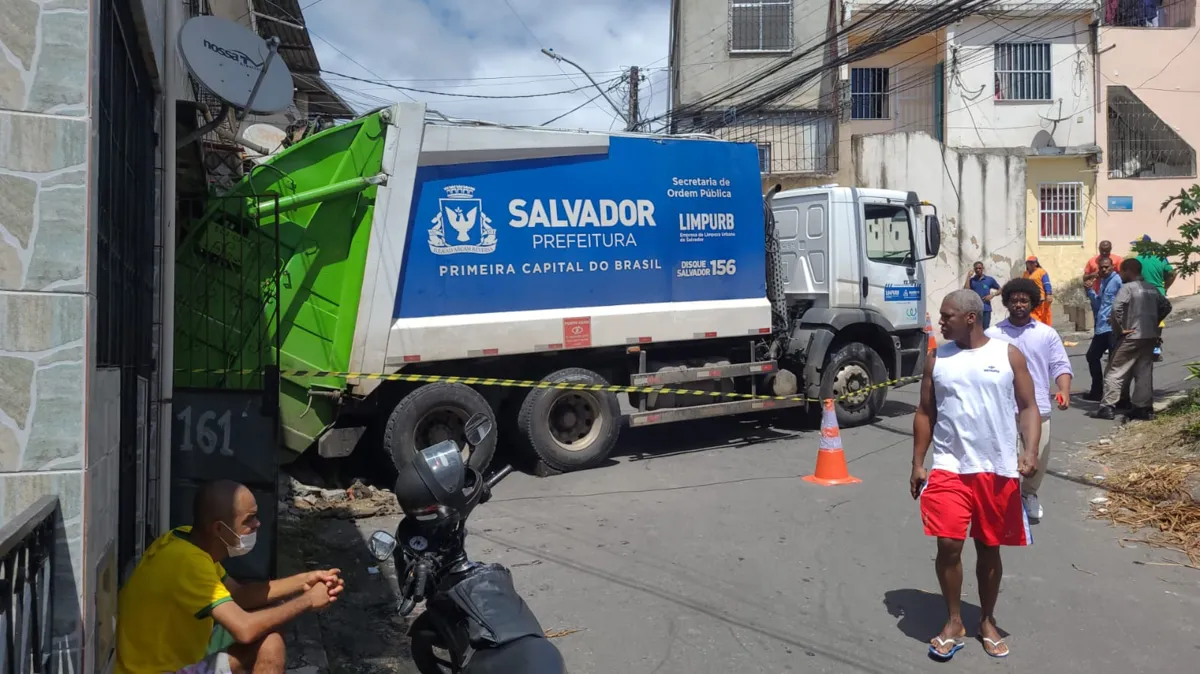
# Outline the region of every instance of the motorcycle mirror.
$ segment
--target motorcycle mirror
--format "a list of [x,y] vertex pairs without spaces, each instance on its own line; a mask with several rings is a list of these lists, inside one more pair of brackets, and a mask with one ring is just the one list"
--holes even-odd
[[386,561],[392,554],[397,545],[397,540],[390,534],[384,531],[375,531],[372,535],[368,542],[368,550],[377,561]]
[[472,416],[465,424],[465,435],[468,443],[473,446],[478,446],[493,432],[493,422],[490,417],[483,413],[479,413]]

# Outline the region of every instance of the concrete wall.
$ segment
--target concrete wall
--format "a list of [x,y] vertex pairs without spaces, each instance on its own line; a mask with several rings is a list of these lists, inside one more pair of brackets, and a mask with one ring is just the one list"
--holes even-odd
[[[1088,24],[1092,21],[1090,12],[1085,14],[1048,16],[1004,20],[983,16],[971,17],[948,29],[949,48],[946,59],[946,143],[953,147],[987,148],[1010,147],[1043,147],[1053,143],[1057,148],[1095,143],[1095,85],[1093,58],[1090,52]],[[1051,84],[1050,101],[996,101],[994,45],[999,42],[1050,42]]]
[[[100,5],[86,0],[1,0],[0,5],[0,199],[0,520],[11,518],[44,494],[58,495],[61,511],[54,584],[53,668],[57,672],[104,671],[111,666],[113,622],[116,608],[120,422],[119,372],[95,369],[97,240],[92,165],[96,157],[96,92],[100,79],[97,64]],[[141,35],[143,56],[157,73],[164,63],[162,44],[164,3],[134,3],[134,18]]]
[[[1196,94],[1200,89],[1200,41],[1197,37],[1200,12],[1190,28],[1101,28],[1100,40],[1099,74],[1102,86],[1124,85],[1193,148],[1200,150],[1200,117],[1197,113]],[[1197,183],[1197,178],[1136,178],[1112,179],[1107,176],[1107,160],[1098,174],[1099,238],[1112,240],[1116,253],[1123,254],[1128,251],[1130,241],[1146,233],[1159,240],[1178,236],[1177,223],[1168,223],[1165,213],[1160,212],[1160,205],[1168,197]],[[1097,107],[1097,143],[1107,150],[1106,105]],[[1193,294],[1200,290],[1196,278],[1178,280],[1171,289],[1171,295]],[[1108,196],[1132,197],[1133,211],[1108,211],[1107,206]]]
[[[677,86],[673,101],[674,105],[686,104],[747,78],[781,60],[798,54],[824,40],[828,26],[831,4],[829,0],[795,0],[792,7],[794,52],[787,54],[730,54],[730,28],[731,0],[672,0],[677,12],[678,20],[674,42],[676,46],[672,62],[677,70]],[[820,64],[825,55],[824,50],[819,49],[770,78],[781,81]],[[781,105],[808,108],[815,107],[823,92],[815,81],[813,86],[804,87]],[[760,85],[770,81],[763,78],[755,88],[761,91]]]
[[[1027,168],[1024,156],[1008,153],[988,153],[960,151],[944,146],[925,133],[895,133],[854,137],[852,143],[855,172],[853,185],[864,187],[915,190],[921,198],[937,205],[942,225],[942,246],[939,255],[926,263],[929,310],[934,311],[946,294],[962,287],[974,261],[983,261],[987,272],[1002,283],[1024,270]],[[1003,314],[1003,308],[994,302],[994,309]]]
[[[1050,275],[1058,303],[1088,306],[1081,289],[1083,268],[1090,257],[1096,254],[1098,241],[1097,232],[1096,172],[1083,157],[1029,158],[1027,162],[1027,184],[1026,254],[1038,256],[1040,262]],[[1042,241],[1040,234],[1040,184],[1045,183],[1068,183],[1081,182],[1082,238],[1078,241]],[[1080,290],[1068,293],[1074,286],[1079,286]]]
[[82,663],[84,574],[84,495],[87,479],[85,402],[88,398],[91,318],[94,302],[88,269],[91,232],[88,227],[87,172],[92,119],[89,103],[89,40],[92,18],[87,0],[61,0],[42,4],[31,0],[0,1],[0,129],[0,519],[8,520],[44,494],[57,494],[63,515],[55,573],[53,658],[57,671],[78,671]]

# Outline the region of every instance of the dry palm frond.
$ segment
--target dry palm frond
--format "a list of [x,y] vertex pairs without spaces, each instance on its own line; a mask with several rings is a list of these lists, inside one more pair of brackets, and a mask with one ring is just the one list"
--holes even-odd
[[1147,532],[1140,542],[1157,547],[1175,550],[1187,554],[1193,566],[1200,566],[1200,503],[1193,501],[1188,485],[1190,476],[1200,472],[1200,446],[1189,431],[1200,421],[1199,412],[1128,427],[1097,452],[1111,470],[1102,485],[1109,491],[1107,502],[1094,504],[1092,513],[1097,517]]

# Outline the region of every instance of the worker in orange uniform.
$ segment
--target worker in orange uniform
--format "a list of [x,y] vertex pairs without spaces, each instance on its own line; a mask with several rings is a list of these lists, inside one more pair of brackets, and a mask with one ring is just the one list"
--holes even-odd
[[1022,277],[1035,282],[1041,291],[1041,303],[1031,313],[1034,319],[1048,326],[1052,326],[1052,310],[1051,305],[1053,298],[1053,291],[1050,277],[1047,271],[1041,267],[1036,256],[1029,256],[1026,261],[1026,270]]

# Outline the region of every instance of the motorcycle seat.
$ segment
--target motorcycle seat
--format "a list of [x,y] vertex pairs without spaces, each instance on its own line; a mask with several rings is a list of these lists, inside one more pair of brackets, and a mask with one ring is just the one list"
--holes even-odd
[[474,652],[466,668],[466,674],[566,674],[565,663],[560,652],[548,639],[538,636],[528,636],[505,644],[496,648],[486,648]]

